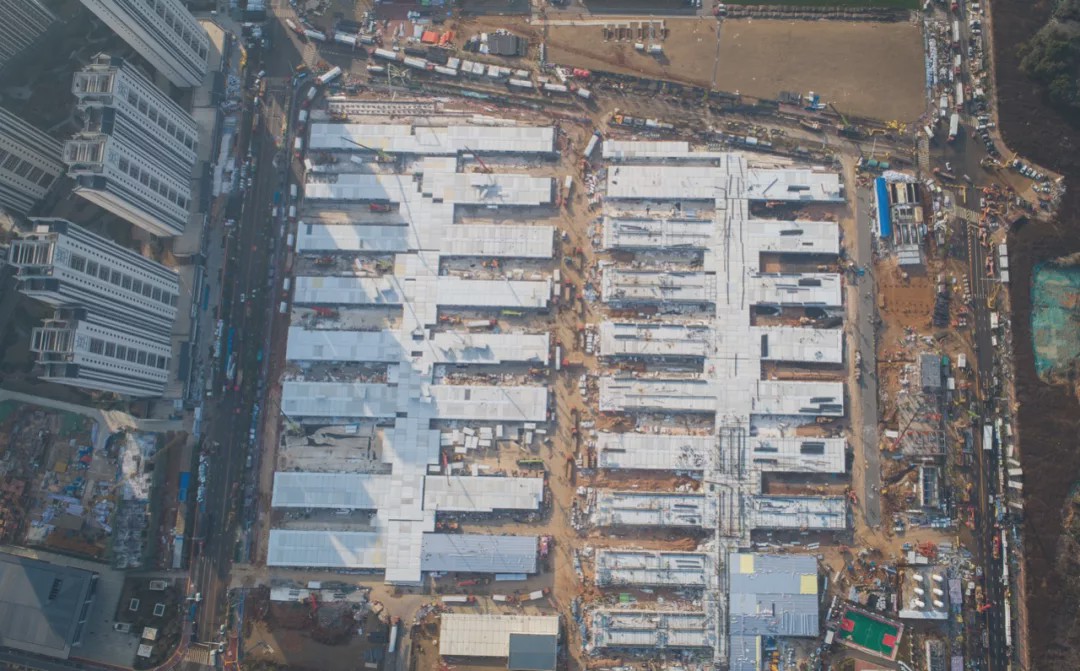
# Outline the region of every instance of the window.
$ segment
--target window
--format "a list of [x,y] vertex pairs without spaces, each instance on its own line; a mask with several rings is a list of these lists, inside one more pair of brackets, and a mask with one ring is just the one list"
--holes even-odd
[[176,136],[177,132],[177,129],[174,123],[170,122],[167,125],[167,131],[170,136]]
[[147,361],[147,354],[143,351],[139,351],[137,357],[137,362],[141,365],[146,365]]
[[152,121],[157,122],[158,118],[158,113],[156,109],[150,107],[149,112],[149,117]]
[[138,102],[138,98],[133,91],[129,91],[127,97],[128,103],[136,107]]
[[153,300],[160,302],[162,297],[162,293],[160,289],[155,286],[152,290],[152,294],[151,296]]
[[116,349],[116,358],[121,359],[125,359],[126,357],[127,348],[122,345],[118,345]]
[[128,290],[132,289],[132,280],[131,276],[123,275],[121,285],[123,289]]
[[189,136],[184,137],[184,142],[185,146],[189,149],[192,149],[194,145],[193,139]]
[[123,172],[128,172],[130,167],[130,162],[125,158],[120,158],[118,163],[119,169]]
[[150,181],[150,185],[151,189],[155,191],[159,191],[160,181],[156,178],[151,177]]
[[35,183],[39,182],[41,177],[44,172],[41,168],[33,167],[27,175],[27,179]]
[[54,180],[55,176],[51,174],[46,173],[40,181],[38,182],[40,186],[45,187],[45,188],[49,187]]
[[151,297],[152,293],[152,287],[148,283],[143,285],[142,293],[144,297]]
[[174,307],[177,306],[178,302],[178,296],[174,294],[170,294],[170,305]]
[[140,174],[140,182],[145,186],[149,186],[150,177],[148,173],[144,172]]
[[105,356],[112,358],[115,358],[116,350],[116,345],[113,343],[107,343],[105,347]]
[[79,255],[75,254],[71,254],[69,264],[72,269],[78,272],[83,272],[86,267],[86,259]]
[[111,271],[110,282],[115,285],[120,285],[122,276],[118,271]]
[[108,268],[104,266],[99,267],[98,277],[101,279],[107,281],[109,280],[110,272]]
[[140,99],[138,106],[139,111],[144,114],[147,114],[148,110],[148,106],[146,101]]
[[18,157],[14,155],[10,155],[3,163],[3,167],[8,170],[12,170],[18,165],[20,161]]
[[129,348],[127,351],[127,355],[126,357],[127,361],[134,363],[137,359],[138,353],[134,348]]
[[92,276],[97,274],[98,267],[97,263],[92,261],[88,261],[86,265],[86,273]]
[[104,351],[104,342],[100,339],[95,338],[91,338],[90,342],[89,351],[93,354],[102,354]]
[[142,282],[139,280],[133,280],[131,288],[135,293],[141,293],[142,289]]

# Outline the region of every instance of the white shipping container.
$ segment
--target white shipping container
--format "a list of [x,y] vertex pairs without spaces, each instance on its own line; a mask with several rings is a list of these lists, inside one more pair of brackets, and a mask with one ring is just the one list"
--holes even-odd
[[457,70],[444,66],[438,65],[434,67],[434,71],[447,76],[456,77],[458,74]]
[[591,93],[589,90],[582,88],[578,88],[575,93],[580,97],[587,100],[591,98]]
[[428,63],[425,59],[407,56],[403,61],[404,65],[415,69],[426,70],[428,69]]
[[531,90],[534,88],[532,83],[527,80],[511,79],[507,82],[509,86],[521,89],[526,89]]
[[378,48],[373,51],[373,57],[381,58],[386,60],[397,61],[398,59],[398,54],[390,50],[385,49],[381,48]]
[[585,149],[584,154],[585,157],[588,158],[592,155],[599,144],[601,137],[595,133],[591,137]]
[[333,37],[335,42],[354,48],[355,48],[357,40],[357,36],[339,32],[335,32]]

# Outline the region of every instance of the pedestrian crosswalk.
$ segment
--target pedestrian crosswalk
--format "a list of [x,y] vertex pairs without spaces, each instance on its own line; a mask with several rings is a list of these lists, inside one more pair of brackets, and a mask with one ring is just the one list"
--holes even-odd
[[188,648],[185,654],[185,661],[207,666],[211,666],[210,657],[210,648],[202,645],[195,645]]

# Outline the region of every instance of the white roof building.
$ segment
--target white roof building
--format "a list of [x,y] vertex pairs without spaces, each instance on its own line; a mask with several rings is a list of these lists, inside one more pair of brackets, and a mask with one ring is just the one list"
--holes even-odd
[[[289,327],[286,360],[306,362],[398,362],[412,350],[413,341],[401,342],[401,333],[390,331],[309,330],[302,327]],[[498,364],[506,362],[522,362],[548,364],[550,334],[497,333],[453,331],[437,332],[423,345],[428,351],[434,363],[449,364]]]
[[598,609],[592,612],[592,622],[589,631],[592,637],[591,644],[596,648],[686,649],[691,648],[707,648],[716,646],[715,627],[710,616],[703,612],[631,610],[627,609]]
[[[441,384],[440,365],[520,363],[543,366],[549,362],[550,340],[548,334],[482,332],[446,331],[439,313],[444,308],[523,311],[547,308],[553,283],[546,272],[508,272],[503,279],[478,279],[448,270],[445,257],[551,258],[556,234],[552,226],[511,223],[482,213],[503,206],[538,206],[552,202],[553,179],[516,172],[470,172],[467,164],[481,161],[470,153],[550,154],[555,148],[555,129],[505,125],[439,125],[437,121],[423,125],[312,123],[308,148],[348,155],[328,169],[308,171],[297,237],[297,251],[317,255],[393,254],[387,274],[374,277],[336,276],[296,277],[293,303],[310,306],[339,306],[350,309],[320,315],[314,324],[330,329],[290,328],[287,356],[302,371],[283,385],[281,410],[291,421],[319,424],[366,419],[380,420],[380,455],[391,474],[280,473],[275,483],[275,507],[363,508],[375,511],[368,536],[316,531],[304,537],[280,530],[271,536],[271,564],[381,569],[389,583],[420,584],[423,571],[532,572],[536,563],[536,538],[433,534],[437,511],[484,513],[499,509],[535,510],[543,500],[543,479],[435,475],[440,466],[441,420],[516,431],[524,424],[548,421],[548,388],[539,386]],[[347,362],[385,366],[385,382],[323,381],[320,363]],[[343,330],[371,306],[390,314],[381,332]],[[376,152],[410,155],[410,159],[366,170]],[[460,223],[459,206],[484,206],[466,213],[470,223]]]
[[842,329],[825,329],[790,327],[755,328],[753,332],[760,335],[760,359],[764,361],[792,362],[797,363],[843,364],[844,340],[844,333]]
[[595,581],[597,585],[607,587],[632,586],[690,588],[715,588],[718,582],[713,554],[702,552],[670,552],[649,550],[597,549],[595,557]]
[[599,408],[601,412],[682,412],[715,413],[717,393],[713,382],[701,379],[641,379],[605,377],[600,379]]
[[684,435],[637,433],[618,433],[602,432],[597,435],[595,448],[598,467],[610,469],[683,471],[705,471],[713,466],[718,445],[715,435]]
[[622,304],[690,303],[688,304],[711,303],[716,299],[716,277],[713,273],[695,272],[677,272],[653,270],[631,270],[610,266],[603,270],[601,281],[602,300],[607,303]]
[[487,153],[552,153],[555,149],[555,133],[553,127],[491,126],[452,125],[448,126],[413,126],[409,124],[361,124],[313,123],[310,134],[310,148],[319,151],[330,150],[364,152],[357,144],[391,154],[413,154],[430,156],[478,153],[482,156]]
[[481,657],[510,657],[510,637],[515,634],[559,636],[559,618],[555,616],[543,616],[447,613],[442,615],[439,639],[439,655],[444,656]]
[[757,305],[838,307],[843,304],[842,297],[843,284],[840,275],[826,273],[778,274],[755,274],[747,278],[746,287],[749,302]]
[[592,508],[592,520],[595,525],[603,527],[613,526],[686,527],[710,530],[716,527],[718,513],[716,497],[700,494],[602,490],[594,490],[595,498]]
[[619,322],[605,321],[599,325],[599,355],[609,357],[657,358],[685,358],[702,359],[714,353],[713,330],[709,324],[683,324],[668,322]]
[[398,280],[395,276],[371,277],[320,276],[304,277],[295,277],[294,302],[303,305],[399,305],[403,302],[402,291]]

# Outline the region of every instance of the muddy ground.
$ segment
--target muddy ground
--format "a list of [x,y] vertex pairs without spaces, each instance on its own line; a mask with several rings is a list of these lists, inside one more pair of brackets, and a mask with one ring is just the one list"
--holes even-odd
[[1040,261],[1080,251],[1080,118],[1071,123],[1047,107],[1034,86],[1020,73],[1016,46],[1036,32],[1050,13],[1053,5],[1047,1],[999,0],[993,4],[996,65],[1002,133],[1011,148],[1027,158],[1066,175],[1068,189],[1059,220],[1051,224],[1029,224],[1012,232],[1009,243],[1017,392],[1022,447],[1026,480],[1030,485],[1025,491],[1025,539],[1031,669],[1080,668],[1080,603],[1065,591],[1070,578],[1061,574],[1058,565],[1065,500],[1080,474],[1080,404],[1069,388],[1044,385],[1035,375],[1030,323],[1030,279],[1033,266]]
[[805,94],[813,90],[846,114],[883,119],[914,120],[924,111],[925,83],[920,28],[908,23],[857,23],[765,20],[730,20],[719,23],[712,19],[666,19],[667,38],[659,42],[665,53],[655,56],[635,50],[633,39],[605,41],[601,25],[556,25],[548,28],[549,59],[556,63],[663,78],[774,100],[782,90]]

